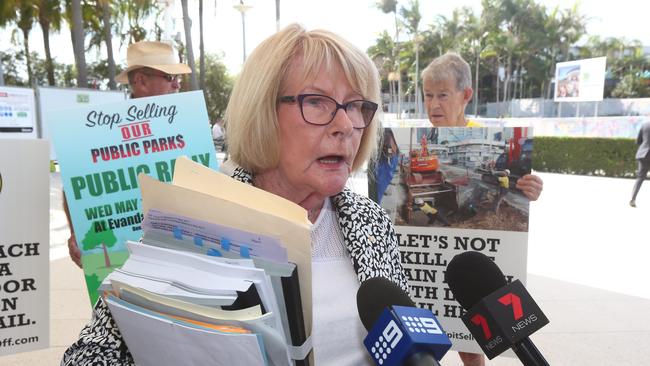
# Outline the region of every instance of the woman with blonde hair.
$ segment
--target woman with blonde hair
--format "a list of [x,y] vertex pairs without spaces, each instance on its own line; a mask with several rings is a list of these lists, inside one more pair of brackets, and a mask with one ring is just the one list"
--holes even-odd
[[[395,232],[388,216],[376,203],[345,188],[348,177],[362,166],[374,152],[377,143],[380,90],[378,73],[373,63],[363,52],[335,34],[321,30],[308,31],[294,24],[269,37],[256,48],[246,62],[234,86],[225,117],[230,159],[236,165],[232,172],[234,178],[285,198],[303,207],[313,225],[311,234],[312,256],[313,324],[312,336],[316,365],[358,365],[371,363],[362,342],[366,334],[356,310],[356,293],[360,283],[374,277],[385,277],[408,292],[406,277],[402,269]],[[82,332],[80,339],[65,354],[63,365],[80,365],[99,364],[85,361],[102,359],[102,364],[132,364],[132,360],[104,302],[99,300],[93,320]]]
[[369,363],[362,341],[366,333],[358,317],[355,296],[360,282],[373,277],[386,277],[408,291],[406,279],[400,263],[397,243],[392,224],[382,209],[372,201],[345,188],[349,175],[364,164],[376,148],[379,123],[377,113],[380,103],[380,89],[378,73],[372,61],[361,51],[333,33],[321,30],[307,31],[297,25],[291,25],[258,46],[246,63],[234,87],[226,113],[226,128],[232,161],[239,165],[233,174],[236,178],[288,199],[304,207],[312,224],[312,253],[314,320],[313,335],[316,364],[356,365]]

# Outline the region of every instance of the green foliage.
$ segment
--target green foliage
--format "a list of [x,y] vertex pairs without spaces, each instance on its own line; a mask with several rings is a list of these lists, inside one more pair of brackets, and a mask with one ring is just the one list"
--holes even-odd
[[419,25],[421,21],[422,16],[419,10],[419,0],[409,0],[408,7],[401,6],[399,13],[400,13],[402,19],[406,29],[409,34],[414,35],[419,31]]
[[[552,98],[552,86],[551,81],[554,77],[556,63],[574,59],[607,56],[608,74],[612,81],[607,85],[623,84],[612,94],[613,87],[606,88],[605,97],[615,96],[628,97],[650,97],[650,88],[646,88],[640,75],[644,70],[650,70],[650,63],[643,55],[643,48],[639,41],[629,41],[622,38],[609,38],[602,40],[598,36],[591,37],[587,43],[576,48],[576,43],[586,35],[586,28],[590,19],[581,13],[578,4],[564,8],[548,8],[538,0],[482,0],[482,10],[478,15],[471,8],[465,7],[455,9],[450,17],[440,16],[419,17],[419,13],[415,8],[417,2],[411,1],[408,8],[400,8],[399,22],[403,24],[410,35],[413,24],[424,24],[423,30],[419,32],[419,71],[434,58],[451,51],[457,52],[469,63],[473,74],[478,57],[479,69],[479,102],[501,101],[519,98]],[[398,69],[395,65],[400,64],[401,79],[405,86],[404,90],[411,90],[409,83],[415,71],[415,56],[414,37],[400,43],[400,51],[397,60],[392,50],[395,46],[391,34],[384,32],[377,39],[376,44],[368,48],[368,54],[377,63],[382,79],[382,90],[386,91],[388,71],[382,69],[391,64],[391,71]],[[383,6],[387,1],[379,1],[376,6],[382,11],[387,12]],[[503,79],[497,77],[500,69],[503,73]]]
[[534,137],[533,169],[537,171],[556,173],[599,176],[616,177],[635,177],[637,166],[635,156],[637,147],[634,139],[616,138],[584,138],[562,137]]
[[[108,76],[108,59],[104,59],[93,63],[88,63],[88,68],[89,84],[93,83],[94,85],[90,85],[90,87],[96,87],[100,89],[108,89],[108,85],[109,81]],[[118,74],[122,71],[122,67],[120,65],[116,65],[116,74]]]
[[4,75],[5,84],[9,86],[15,86],[20,87],[27,86],[28,82],[22,78],[20,71],[20,66],[24,61],[24,51],[14,51],[10,50],[8,51],[0,51],[0,61],[2,64]]
[[216,121],[223,117],[230,95],[233,85],[233,79],[228,75],[226,67],[222,62],[220,57],[212,54],[207,54],[205,58],[205,68],[206,72],[204,93],[206,101],[206,105],[210,121]]
[[[648,88],[647,81],[644,77],[644,72],[650,69],[650,63],[644,55],[642,44],[636,40],[629,41],[624,38],[618,38],[610,37],[602,39],[598,36],[591,36],[584,46],[578,47],[576,58],[607,57],[607,78],[612,80],[614,83],[607,83],[604,92],[604,97],[630,98],[650,97],[650,88]],[[616,84],[614,87],[608,86]]]
[[384,30],[379,36],[375,45],[371,46],[367,51],[368,55],[374,62],[379,71],[382,81],[387,82],[389,73],[393,71],[396,63],[393,51],[395,44],[393,38]]
[[639,74],[626,74],[622,79],[616,86],[611,93],[613,97],[620,98],[632,98],[645,97],[650,96],[650,92],[648,84],[646,79],[641,78]]
[[95,227],[96,223],[92,223],[89,229],[84,236],[82,241],[83,245],[83,250],[89,250],[94,249],[103,244],[107,247],[111,247],[118,241],[114,234],[112,230],[108,230],[97,232],[95,231]]
[[[23,49],[11,49],[7,50],[0,50],[0,60],[4,72],[5,84],[9,86],[28,87],[29,83],[25,77],[27,73],[25,53]],[[76,85],[76,72],[74,66],[53,61],[53,69],[57,87],[72,87]],[[32,73],[32,77],[36,85],[48,85],[47,74],[47,64],[45,60],[39,57],[37,53],[31,51]]]
[[130,44],[147,39],[147,29],[143,26],[144,20],[153,15],[157,17],[161,10],[157,4],[159,2],[152,0],[141,0],[137,1],[125,0],[120,0],[115,2],[117,3],[118,22],[118,28],[122,30],[120,37],[123,44]]
[[[650,61],[644,57],[642,44],[638,41],[621,38],[601,38],[594,35],[577,47],[577,42],[586,36],[586,27],[591,20],[582,14],[578,5],[548,8],[539,0],[481,0],[482,9],[479,13],[468,7],[459,7],[448,17],[432,14],[420,14],[418,0],[372,0],[377,10],[396,19],[385,26],[389,31],[378,32],[377,43],[368,49],[368,54],[376,63],[382,79],[382,90],[396,89],[395,83],[387,82],[389,74],[398,75],[405,93],[414,93],[415,69],[422,70],[433,58],[452,50],[461,54],[470,64],[473,74],[478,62],[479,77],[478,97],[480,103],[518,98],[552,97],[551,81],[554,77],[556,63],[573,59],[607,56],[607,79],[605,97],[650,97],[650,89],[641,75],[650,69]],[[17,57],[16,51],[5,51],[16,56],[19,67],[15,67],[3,60],[7,85],[30,85],[25,79],[33,78],[33,84],[44,85],[73,86],[77,83],[70,78],[88,72],[89,79],[102,89],[106,87],[108,79],[106,61],[102,60],[83,67],[78,73],[74,67],[55,64],[50,72],[50,80],[42,78],[40,60],[32,57],[29,44],[29,36],[38,21],[44,33],[59,31],[62,25],[72,25],[71,0],[1,0],[0,5],[0,31],[14,35],[12,42],[24,51],[22,59]],[[119,40],[123,46],[139,40],[159,38],[161,29],[158,23],[162,15],[162,8],[156,0],[75,0],[81,7],[85,50],[77,50],[78,57],[101,49],[107,38]],[[111,38],[104,34],[102,18],[104,4],[108,4]],[[208,105],[212,117],[219,116],[221,108]],[[497,77],[499,70],[504,70],[504,81]],[[401,41],[395,43],[396,32]],[[219,89],[214,95],[224,94]]]

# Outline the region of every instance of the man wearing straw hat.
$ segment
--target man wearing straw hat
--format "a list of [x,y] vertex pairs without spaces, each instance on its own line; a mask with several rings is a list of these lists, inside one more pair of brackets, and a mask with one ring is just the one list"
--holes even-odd
[[[129,45],[127,52],[127,68],[116,77],[117,81],[123,84],[128,84],[131,88],[131,98],[137,98],[148,97],[173,93],[178,91],[180,87],[179,75],[192,73],[191,69],[186,65],[178,62],[174,50],[170,44],[162,42],[150,41],[142,41]],[[81,268],[81,256],[72,227],[69,213],[64,193],[64,209],[71,233],[68,243],[69,253],[72,260]]]
[[131,88],[133,98],[137,98],[167,94],[177,92],[180,87],[179,75],[191,73],[191,69],[186,65],[178,62],[174,50],[170,44],[162,42],[146,41],[130,44],[127,50],[127,68],[116,77],[117,81],[123,84],[129,84]]

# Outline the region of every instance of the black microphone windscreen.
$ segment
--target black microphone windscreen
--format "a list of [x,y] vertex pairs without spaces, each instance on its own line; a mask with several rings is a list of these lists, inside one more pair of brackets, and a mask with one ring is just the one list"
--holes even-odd
[[369,331],[382,313],[384,309],[392,305],[415,307],[414,302],[410,299],[408,294],[403,291],[397,284],[383,277],[375,277],[365,281],[361,284],[357,293],[357,306],[360,318],[365,328]]
[[484,297],[488,295],[507,284],[504,276],[502,272],[499,268],[490,258],[479,252],[470,251],[456,255],[449,263],[445,275],[445,280],[457,301],[464,309],[470,309]]

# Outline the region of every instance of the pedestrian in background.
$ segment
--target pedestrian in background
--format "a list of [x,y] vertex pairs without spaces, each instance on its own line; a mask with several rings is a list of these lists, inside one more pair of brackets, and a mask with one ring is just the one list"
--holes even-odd
[[629,203],[631,207],[636,207],[636,198],[642,184],[645,179],[650,168],[650,122],[644,123],[639,131],[636,142],[639,145],[635,156],[638,163],[638,167],[637,178],[633,189],[632,198]]

